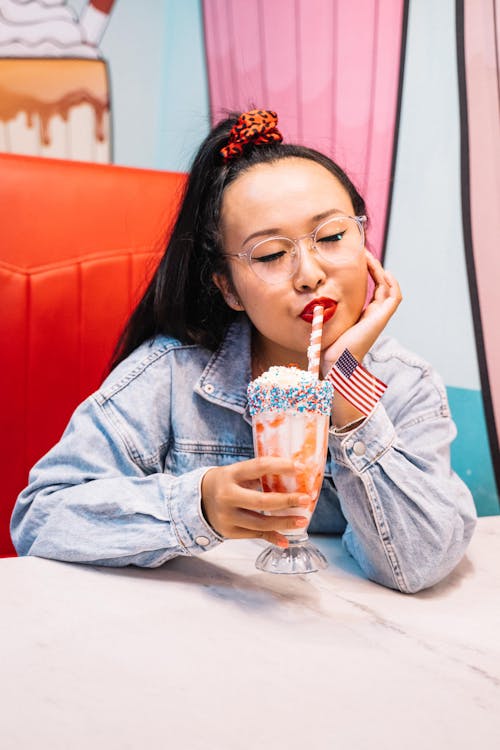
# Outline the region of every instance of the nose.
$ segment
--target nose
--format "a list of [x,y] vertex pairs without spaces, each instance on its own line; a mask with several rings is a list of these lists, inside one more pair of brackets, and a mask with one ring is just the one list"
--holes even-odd
[[315,251],[312,243],[312,239],[310,239],[300,241],[299,261],[297,269],[293,277],[294,285],[297,290],[302,291],[315,290],[321,286],[326,279],[326,274],[322,265],[320,257]]

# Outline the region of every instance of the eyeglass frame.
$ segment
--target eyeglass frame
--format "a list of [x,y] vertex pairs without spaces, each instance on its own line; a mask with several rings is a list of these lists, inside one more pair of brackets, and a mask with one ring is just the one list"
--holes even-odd
[[[367,216],[333,215],[321,223],[311,232],[296,238],[292,238],[280,235],[273,235],[260,240],[245,250],[239,253],[222,253],[223,257],[233,258],[246,259],[247,263],[256,276],[265,283],[273,285],[293,276],[297,269],[300,262],[301,252],[301,241],[308,238],[312,239],[312,247],[323,261],[331,264],[331,262],[324,258],[319,251],[316,244],[315,237],[322,228],[332,221],[342,219],[350,219],[355,221],[359,229],[361,240],[360,250],[364,245],[365,241],[365,236],[364,225],[367,220]],[[281,239],[286,240],[293,243],[295,251],[293,258],[298,257],[297,267],[287,276],[274,282],[267,281],[258,275],[251,262],[251,258],[252,254],[257,247],[266,242]]]

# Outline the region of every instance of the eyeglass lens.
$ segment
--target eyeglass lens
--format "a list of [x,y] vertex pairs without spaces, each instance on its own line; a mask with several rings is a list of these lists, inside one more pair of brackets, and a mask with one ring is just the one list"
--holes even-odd
[[[352,261],[353,257],[358,253],[362,246],[363,237],[361,228],[356,220],[350,217],[341,217],[332,219],[318,227],[314,235],[314,245],[317,252],[323,260],[333,265],[341,265]],[[262,279],[270,283],[275,283],[291,276],[295,272],[298,262],[298,254],[296,245],[291,239],[276,237],[259,242],[253,249],[250,258],[250,263],[255,273]]]

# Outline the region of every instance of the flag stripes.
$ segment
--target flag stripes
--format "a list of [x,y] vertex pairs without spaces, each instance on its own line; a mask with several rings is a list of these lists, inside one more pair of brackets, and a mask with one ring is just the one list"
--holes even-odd
[[346,348],[342,354],[332,367],[326,377],[333,385],[335,389],[364,415],[368,416],[387,388],[385,384],[366,370]]

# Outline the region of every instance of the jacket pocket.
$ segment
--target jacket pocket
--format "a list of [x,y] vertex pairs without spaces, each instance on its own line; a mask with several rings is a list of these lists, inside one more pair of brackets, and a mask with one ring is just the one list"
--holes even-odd
[[222,466],[253,458],[253,445],[235,445],[226,443],[193,441],[176,441],[170,448],[165,458],[164,467],[164,472],[176,475],[182,474],[206,466]]

